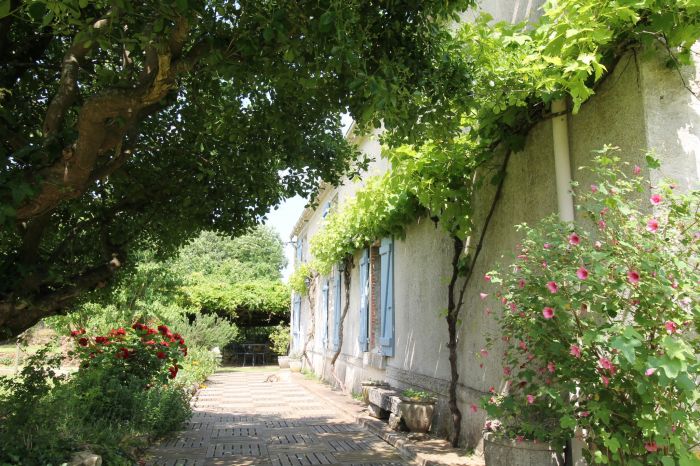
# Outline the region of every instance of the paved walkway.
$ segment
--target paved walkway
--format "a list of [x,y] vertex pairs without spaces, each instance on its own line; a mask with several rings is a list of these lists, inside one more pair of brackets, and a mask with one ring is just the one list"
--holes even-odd
[[272,466],[332,465],[355,466],[397,466],[406,464],[394,448],[350,419],[301,386],[293,382],[288,371],[280,371],[276,381],[266,381],[273,372],[219,373],[211,377],[206,388],[200,391],[195,406],[193,416],[183,432],[151,451],[150,464],[154,466],[245,466],[249,465]]

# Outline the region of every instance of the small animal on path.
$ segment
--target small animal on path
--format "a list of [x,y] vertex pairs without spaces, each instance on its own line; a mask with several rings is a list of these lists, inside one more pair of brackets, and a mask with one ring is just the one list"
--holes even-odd
[[279,377],[277,375],[273,374],[269,376],[264,380],[265,383],[272,382],[277,382],[279,381]]

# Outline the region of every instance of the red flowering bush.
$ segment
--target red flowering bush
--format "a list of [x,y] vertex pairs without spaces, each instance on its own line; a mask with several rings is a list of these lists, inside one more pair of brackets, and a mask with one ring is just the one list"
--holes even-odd
[[155,329],[139,322],[128,328],[120,327],[112,330],[106,335],[88,337],[84,329],[71,330],[71,335],[76,341],[75,355],[80,359],[80,371],[103,371],[123,381],[138,379],[147,384],[158,382],[166,383],[170,379],[174,379],[181,367],[180,362],[188,353],[184,338],[177,333],[173,333],[166,325],[160,325]]
[[[640,169],[620,169],[620,163],[607,149],[597,159],[596,170],[601,181],[577,192],[578,211],[591,221],[588,228],[561,222],[553,216],[532,227],[520,225],[524,238],[513,266],[501,273],[488,273],[487,280],[501,288],[497,295],[504,307],[498,320],[505,349],[503,361],[506,389],[485,398],[483,404],[501,434],[515,438],[548,441],[561,446],[579,427],[584,433],[589,463],[625,465],[698,465],[700,461],[688,450],[700,440],[700,390],[696,382],[700,379],[700,254],[700,191],[682,194],[671,184],[648,187],[639,175]],[[651,168],[656,168],[655,161],[649,159]],[[489,341],[495,348],[496,338]]]

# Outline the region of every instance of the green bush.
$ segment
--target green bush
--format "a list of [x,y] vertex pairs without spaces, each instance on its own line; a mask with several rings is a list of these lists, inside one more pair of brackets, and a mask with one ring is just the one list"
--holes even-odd
[[189,386],[193,384],[199,384],[205,381],[209,376],[215,372],[220,363],[212,352],[202,347],[196,346],[191,347],[187,357],[182,365],[182,370],[178,377],[180,383]]
[[280,323],[275,327],[269,335],[270,340],[272,343],[272,348],[275,353],[279,355],[286,355],[288,352],[291,338],[290,329],[289,325],[287,325]]
[[[490,416],[500,421],[500,436],[551,442],[560,447],[578,429],[586,433],[584,454],[589,464],[631,465],[699,465],[700,461],[691,451],[700,438],[700,412],[697,408],[700,392],[697,382],[700,377],[700,230],[700,190],[683,194],[675,185],[662,182],[650,187],[640,175],[640,167],[622,169],[619,160],[607,147],[597,159],[598,183],[576,191],[580,213],[596,226],[590,230],[560,222],[556,217],[546,218],[533,227],[521,226],[524,235],[515,264],[486,276],[497,288],[504,309],[498,320],[501,334],[492,341],[504,346],[503,369],[509,390],[486,397],[483,404]],[[654,159],[649,159],[650,168],[659,168]]]
[[230,342],[238,339],[239,333],[238,327],[233,323],[227,319],[219,317],[214,314],[201,314],[197,313],[192,320],[186,315],[174,316],[168,319],[168,323],[175,328],[179,329],[182,335],[187,340],[190,347],[196,346],[208,349],[215,347],[223,348]]
[[[118,339],[127,340],[141,330],[136,330],[129,336],[119,334],[113,337],[114,343],[98,349],[91,340],[85,345],[79,343],[79,356],[85,357],[78,372],[68,378],[57,375],[56,370],[60,364],[60,357],[50,355],[47,347],[32,355],[20,374],[13,378],[0,378],[0,452],[0,464],[29,466],[38,465],[60,464],[68,460],[75,450],[87,448],[102,456],[106,465],[133,465],[137,448],[148,446],[153,440],[177,429],[191,414],[189,399],[181,384],[171,380],[173,362],[167,358],[162,359],[164,368],[158,367],[134,355],[127,358],[118,357],[129,344]],[[94,350],[104,350],[99,356],[90,357]],[[75,339],[87,338],[80,331],[75,334]],[[182,353],[175,344],[173,358]]]

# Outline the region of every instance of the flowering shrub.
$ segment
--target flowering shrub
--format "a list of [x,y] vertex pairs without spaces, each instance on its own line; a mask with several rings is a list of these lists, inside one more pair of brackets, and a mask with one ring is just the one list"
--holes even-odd
[[[503,273],[491,272],[484,278],[501,288],[497,295],[505,308],[499,320],[504,348],[503,370],[507,387],[504,394],[493,393],[482,402],[490,417],[500,422],[489,421],[487,428],[511,437],[548,441],[560,446],[579,428],[584,430],[589,462],[632,465],[652,464],[675,465],[700,464],[689,449],[700,440],[699,380],[700,328],[700,246],[699,191],[681,195],[672,183],[647,188],[637,166],[626,170],[608,148],[597,157],[595,170],[600,182],[577,190],[578,211],[591,221],[589,229],[561,222],[555,217],[547,218],[534,227],[518,226],[525,235],[513,266]],[[655,160],[649,159],[650,167],[655,168]]]
[[87,337],[85,329],[71,330],[71,335],[75,340],[76,346],[75,353],[81,361],[80,371],[98,370],[112,374],[123,382],[135,378],[150,384],[157,382],[165,383],[170,379],[174,379],[182,367],[179,361],[187,355],[188,350],[183,337],[179,333],[174,333],[165,325],[159,325],[156,329],[141,323],[136,323],[130,328],[120,327],[112,330],[106,335]]

